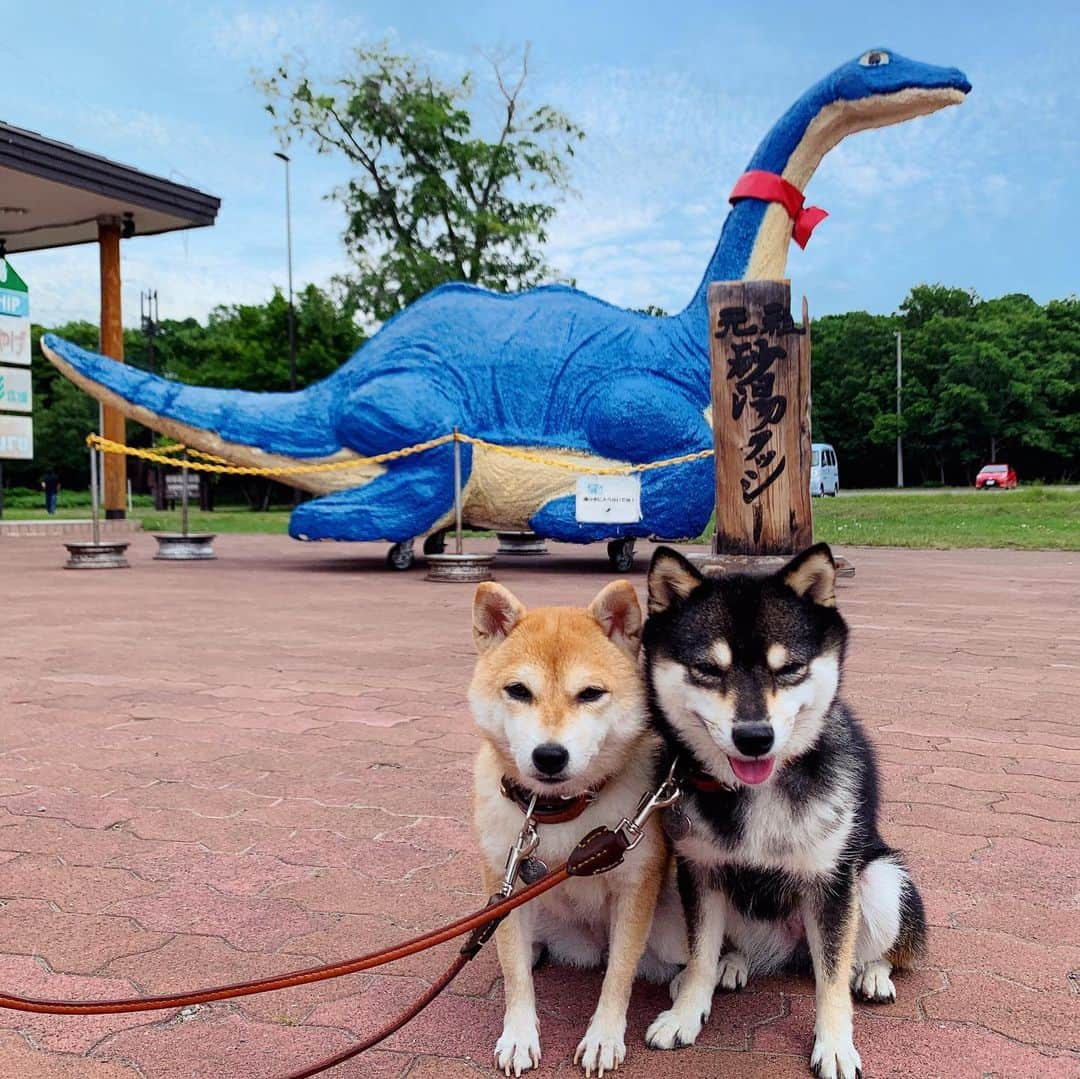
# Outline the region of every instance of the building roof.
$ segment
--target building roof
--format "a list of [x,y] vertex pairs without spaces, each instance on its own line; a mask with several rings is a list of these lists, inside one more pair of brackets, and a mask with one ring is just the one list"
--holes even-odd
[[131,214],[136,236],[213,225],[221,200],[197,189],[152,175],[0,121],[0,235],[9,253],[65,246],[97,241],[97,221],[102,216],[122,219]]

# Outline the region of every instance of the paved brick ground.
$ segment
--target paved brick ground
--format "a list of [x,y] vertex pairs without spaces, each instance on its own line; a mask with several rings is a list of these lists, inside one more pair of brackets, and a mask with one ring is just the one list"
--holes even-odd
[[[62,572],[56,539],[10,539],[0,545],[3,633],[0,654],[0,985],[32,993],[79,997],[161,991],[260,975],[356,953],[435,924],[481,901],[468,820],[470,758],[476,744],[462,696],[472,661],[468,613],[471,589],[382,571],[380,548],[299,545],[278,537],[222,537],[220,562],[202,565],[154,564],[151,538],[139,536],[127,573]],[[858,1039],[869,1077],[1080,1077],[1079,817],[1080,558],[1062,553],[853,551],[858,578],[842,585],[841,604],[855,631],[847,693],[874,734],[885,768],[886,836],[909,851],[933,921],[931,960],[901,979],[895,1006],[857,1009]],[[75,1079],[271,1078],[343,1046],[412,994],[444,959],[441,955],[379,974],[175,1014],[70,1019],[0,1013],[0,1076]],[[697,1048],[672,1055],[647,1052],[641,1036],[662,995],[643,986],[632,1003],[626,1076],[802,1077],[810,1043],[812,996],[809,982],[774,978],[719,1002]],[[500,1025],[501,994],[493,951],[478,960],[451,993],[380,1051],[340,1069],[334,1079],[492,1075],[489,1054]],[[596,997],[595,975],[540,974],[546,1075],[573,1076],[569,1058]],[[531,602],[582,602],[607,576],[594,551],[499,565],[499,576]]]

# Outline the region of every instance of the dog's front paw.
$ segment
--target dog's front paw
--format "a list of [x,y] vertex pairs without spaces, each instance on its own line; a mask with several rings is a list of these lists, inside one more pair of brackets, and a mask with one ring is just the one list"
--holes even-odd
[[860,1000],[870,1003],[893,1003],[896,999],[896,990],[891,978],[891,964],[883,960],[876,960],[867,963],[856,970],[852,984],[854,993]]
[[518,1077],[524,1072],[539,1065],[541,1057],[538,1023],[535,1013],[531,1016],[514,1017],[507,1015],[502,1033],[497,1042],[494,1051],[495,1062],[497,1067],[504,1075]]
[[817,1034],[810,1062],[812,1073],[820,1079],[862,1079],[861,1060],[850,1037],[834,1038]]
[[575,1053],[574,1061],[582,1066],[587,1077],[603,1077],[605,1073],[614,1071],[625,1060],[626,1050],[624,1039],[625,1023],[620,1028],[593,1020],[587,1030]]
[[647,1030],[646,1035],[646,1044],[653,1049],[668,1050],[686,1047],[694,1043],[709,1015],[709,1011],[696,1007],[681,1006],[677,1005],[659,1014]]
[[733,950],[725,953],[721,956],[718,967],[718,987],[729,992],[741,990],[746,987],[748,976],[748,961],[740,951]]

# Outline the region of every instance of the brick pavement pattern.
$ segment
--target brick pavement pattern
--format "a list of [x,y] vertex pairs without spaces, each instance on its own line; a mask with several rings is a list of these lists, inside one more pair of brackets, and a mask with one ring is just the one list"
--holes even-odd
[[[151,562],[152,538],[135,538],[130,572],[62,572],[63,549],[54,538],[0,540],[4,635],[0,647],[0,985],[11,991],[73,997],[158,993],[267,974],[352,955],[434,926],[482,902],[470,824],[470,765],[476,742],[463,696],[472,664],[469,586],[438,585],[383,569],[380,546],[299,545],[279,536],[224,536],[220,562],[188,565]],[[856,1008],[856,1028],[867,1077],[1080,1077],[1080,829],[1080,557],[1065,553],[860,550],[848,550],[859,576],[841,584],[840,604],[854,631],[845,691],[879,747],[884,773],[884,835],[907,851],[932,921],[931,957],[919,971],[899,976],[896,1005]],[[0,1075],[7,1079],[270,1079],[347,1045],[412,996],[448,959],[446,950],[375,973],[202,1008],[120,1017],[50,1018],[0,1011]],[[718,1002],[696,1048],[666,1055],[644,1049],[643,1030],[666,999],[658,987],[638,986],[629,1016],[627,1077],[804,1077],[811,1042],[813,990],[807,979],[770,977]],[[376,1051],[336,1070],[331,1079],[494,1076],[490,1055],[501,1021],[501,985],[492,948],[427,1013]],[[598,975],[548,970],[537,974],[545,1056],[539,1076],[575,1076],[571,1056],[596,999]],[[530,603],[584,603],[609,576],[600,550],[559,549],[547,559],[499,561],[496,575]]]

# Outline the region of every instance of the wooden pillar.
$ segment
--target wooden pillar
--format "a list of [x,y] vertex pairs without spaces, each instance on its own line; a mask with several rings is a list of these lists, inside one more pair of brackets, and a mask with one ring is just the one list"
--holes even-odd
[[[120,245],[121,229],[119,220],[99,219],[98,228],[100,263],[100,332],[102,353],[122,362],[124,358],[121,301]],[[126,514],[126,457],[120,454],[105,454],[104,461],[103,501],[106,519],[123,519]],[[120,444],[126,441],[124,416],[113,408],[102,407],[102,436]]]
[[801,327],[795,324],[790,313],[790,281],[762,280],[713,283],[709,290],[712,409],[715,445],[716,515],[713,556],[770,556],[794,554],[813,541],[809,486],[811,458],[810,417],[810,338],[806,302],[804,298]]

